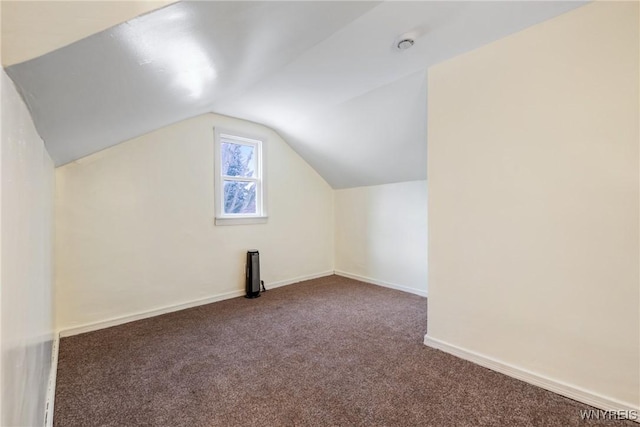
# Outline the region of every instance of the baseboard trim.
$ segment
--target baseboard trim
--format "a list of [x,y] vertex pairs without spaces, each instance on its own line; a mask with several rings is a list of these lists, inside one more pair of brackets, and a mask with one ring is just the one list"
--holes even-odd
[[[67,337],[111,327],[131,322],[169,313],[212,303],[242,296],[245,294],[245,290],[236,290],[215,295],[208,297],[174,305],[167,306],[151,310],[139,312],[133,314],[111,318],[104,320],[71,327],[60,330],[60,338]],[[307,280],[332,275],[334,271],[327,271],[308,275],[266,284],[266,288],[269,289],[280,287]]]
[[591,391],[539,374],[530,371],[466,349],[448,343],[431,337],[427,334],[424,338],[425,345],[445,352],[487,368],[569,398],[576,401],[607,411],[635,411],[636,414],[640,412],[640,407],[627,402],[620,401],[616,399],[607,397]]
[[246,292],[238,290],[219,294],[212,296],[183,303],[135,313],[128,315],[116,317],[101,321],[93,322],[81,325],[63,329],[60,332],[60,337],[62,338],[107,328],[135,321],[157,316],[194,307],[224,300],[242,296]]
[[426,291],[419,290],[395,284],[359,275],[339,270],[335,270],[336,275],[380,286],[410,293],[424,297],[428,296]]
[[44,426],[47,427],[53,427],[53,421],[55,397],[56,382],[57,376],[58,358],[59,342],[60,338],[58,333],[54,333],[54,337],[52,343],[52,349],[51,364],[48,385],[46,394]]
[[264,284],[267,290],[297,283],[318,278],[330,276],[334,274],[333,270],[323,272],[309,275],[301,276],[291,279],[268,283]]

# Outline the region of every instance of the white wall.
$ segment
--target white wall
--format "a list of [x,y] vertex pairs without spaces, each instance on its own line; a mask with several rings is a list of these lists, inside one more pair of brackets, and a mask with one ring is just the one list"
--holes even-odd
[[339,190],[335,194],[335,268],[337,273],[348,276],[426,296],[427,290],[427,181],[412,181],[407,182]]
[[[318,274],[330,274],[333,270],[333,191],[325,181],[296,154],[277,134],[259,125],[218,115],[208,114],[164,128],[56,169],[56,279],[57,327],[63,329],[99,322],[211,297],[241,295],[244,288],[244,262],[247,249],[257,248],[260,252],[262,278],[268,287],[275,283]],[[213,126],[267,137],[268,224],[214,226],[213,171]]]
[[595,2],[429,69],[428,145],[429,220],[429,310],[427,342],[442,343],[485,356],[611,402],[619,406],[636,407],[640,406],[639,171],[639,14],[637,2]]
[[2,100],[1,161],[0,224],[1,246],[0,269],[1,273],[0,298],[1,399],[2,414],[0,424],[4,426],[28,426],[43,425],[44,419],[45,399],[51,365],[51,354],[53,334],[52,294],[53,276],[52,272],[53,188],[54,175],[52,162],[33,124],[29,113],[6,73],[2,71]]

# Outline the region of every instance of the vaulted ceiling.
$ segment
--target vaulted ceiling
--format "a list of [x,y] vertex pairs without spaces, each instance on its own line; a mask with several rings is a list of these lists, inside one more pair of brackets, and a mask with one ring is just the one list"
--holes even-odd
[[[181,1],[132,19],[45,54],[7,68],[32,113],[36,125],[56,165],[62,165],[131,138],[193,116],[213,112],[257,122],[273,128],[335,188],[342,188],[422,179],[426,178],[426,153],[427,67],[573,9],[585,2],[477,2],[395,1],[385,2],[303,1],[299,2]],[[402,52],[394,46],[404,34],[416,40],[413,47]],[[3,49],[7,15],[3,5]],[[115,9],[124,2],[113,2]]]

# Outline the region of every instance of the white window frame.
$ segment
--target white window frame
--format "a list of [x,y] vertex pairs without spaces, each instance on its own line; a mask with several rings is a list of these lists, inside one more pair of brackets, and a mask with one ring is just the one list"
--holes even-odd
[[[229,225],[252,224],[266,223],[268,218],[267,214],[266,179],[266,167],[265,154],[266,138],[253,136],[239,132],[218,128],[214,128],[214,169],[215,225]],[[230,177],[222,174],[223,168],[222,169],[221,144],[224,141],[244,145],[254,146],[256,158],[256,173],[257,177]],[[247,182],[255,182],[256,186],[256,214],[228,214],[224,213],[224,180]]]

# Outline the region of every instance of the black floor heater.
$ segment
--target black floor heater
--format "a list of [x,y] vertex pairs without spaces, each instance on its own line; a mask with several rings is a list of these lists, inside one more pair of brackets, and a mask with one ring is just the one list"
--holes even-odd
[[246,298],[256,298],[260,296],[261,288],[261,283],[264,291],[264,284],[260,281],[260,267],[259,254],[258,250],[250,250],[247,252],[246,269]]

